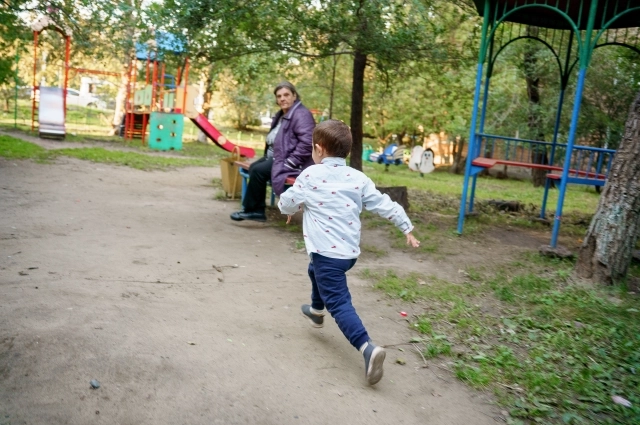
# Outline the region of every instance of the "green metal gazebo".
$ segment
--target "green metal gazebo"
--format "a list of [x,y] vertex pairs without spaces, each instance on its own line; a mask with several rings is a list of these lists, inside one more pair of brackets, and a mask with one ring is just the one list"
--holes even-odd
[[[478,174],[497,163],[543,169],[548,173],[541,210],[541,218],[545,216],[546,204],[551,180],[556,179],[560,186],[550,245],[556,248],[567,184],[604,185],[615,154],[614,150],[575,145],[576,133],[585,80],[594,50],[606,46],[622,46],[640,53],[640,0],[473,0],[483,20],[468,150],[457,231],[462,234],[466,214],[473,211],[475,186]],[[552,140],[528,140],[484,133],[487,104],[494,65],[499,54],[512,43],[526,39],[540,41],[554,56],[559,68],[559,82],[560,91]],[[558,140],[565,93],[570,80],[577,73],[575,95],[566,144]],[[536,163],[533,153],[540,150],[549,154],[550,160],[545,164]],[[538,27],[533,35],[526,27]]]

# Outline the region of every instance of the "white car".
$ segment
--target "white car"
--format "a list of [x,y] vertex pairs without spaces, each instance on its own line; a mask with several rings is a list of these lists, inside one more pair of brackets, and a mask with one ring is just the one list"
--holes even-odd
[[101,109],[106,109],[106,103],[102,100],[95,96],[91,94],[83,94],[81,95],[79,91],[74,89],[67,89],[67,105],[73,105],[85,107],[95,107]]
[[261,126],[266,128],[270,128],[273,118],[269,116],[261,116],[260,118],[261,122]]

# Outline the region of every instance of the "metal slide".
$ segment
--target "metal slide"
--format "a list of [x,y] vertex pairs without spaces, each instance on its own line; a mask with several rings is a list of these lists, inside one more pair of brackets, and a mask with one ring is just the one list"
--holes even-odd
[[[223,149],[232,153],[236,145],[225,138],[213,124],[209,122],[207,118],[202,114],[198,114],[195,118],[190,118],[199,129],[205,134],[215,143]],[[239,146],[241,156],[249,158],[253,158],[255,155],[255,151],[251,148],[243,147]]]
[[44,138],[64,138],[66,134],[65,123],[64,93],[62,88],[54,87],[39,87],[39,108],[38,112],[39,128],[39,137]]

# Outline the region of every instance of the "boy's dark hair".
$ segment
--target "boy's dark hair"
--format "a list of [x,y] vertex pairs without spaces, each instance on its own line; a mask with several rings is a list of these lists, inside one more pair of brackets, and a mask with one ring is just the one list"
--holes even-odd
[[327,153],[327,155],[335,157],[346,158],[351,151],[352,145],[352,137],[350,129],[346,124],[341,121],[333,119],[329,119],[318,124],[315,128],[313,134],[313,144],[317,144],[324,148]]

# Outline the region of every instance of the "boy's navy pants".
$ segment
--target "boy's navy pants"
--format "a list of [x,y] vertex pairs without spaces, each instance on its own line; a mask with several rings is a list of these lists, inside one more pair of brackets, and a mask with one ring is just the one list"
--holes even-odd
[[336,259],[323,256],[319,254],[313,253],[312,260],[309,265],[308,273],[312,283],[311,306],[317,310],[323,310],[326,305],[327,310],[335,320],[338,326],[350,343],[358,350],[365,342],[369,341],[369,337],[351,302],[351,296],[347,285],[346,272],[354,266],[358,259]]

